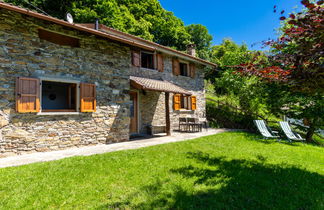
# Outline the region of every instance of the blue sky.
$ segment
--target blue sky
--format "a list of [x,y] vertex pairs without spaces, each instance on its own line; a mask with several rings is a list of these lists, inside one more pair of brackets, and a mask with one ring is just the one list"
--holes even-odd
[[[210,34],[214,36],[213,44],[220,44],[223,38],[232,38],[235,42],[240,44],[244,42],[248,45],[250,49],[260,49],[261,45],[260,44],[253,47],[250,46],[255,43],[260,43],[261,41],[276,37],[276,30],[280,25],[279,19],[281,10],[285,10],[286,14],[296,9],[297,4],[298,6],[298,10],[302,7],[299,0],[160,0],[161,4],[163,8],[174,13],[178,17],[184,21],[185,25],[194,24],[200,24],[205,25],[208,29]],[[278,5],[277,13],[273,13],[273,5]]]

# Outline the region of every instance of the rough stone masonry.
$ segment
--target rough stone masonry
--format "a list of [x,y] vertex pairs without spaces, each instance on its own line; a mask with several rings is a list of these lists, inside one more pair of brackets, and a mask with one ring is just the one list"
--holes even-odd
[[[0,156],[62,149],[70,147],[120,142],[129,140],[130,110],[131,101],[129,95],[130,90],[137,91],[139,95],[139,130],[143,133],[147,132],[146,128],[150,125],[160,126],[165,124],[165,102],[164,93],[149,91],[136,90],[130,87],[130,75],[169,81],[187,90],[197,97],[197,110],[173,110],[172,94],[170,94],[170,116],[172,129],[178,129],[179,117],[186,117],[205,118],[205,98],[203,74],[204,65],[196,65],[196,78],[172,75],[172,57],[164,54],[164,72],[159,72],[155,70],[132,67],[131,62],[131,51],[130,47],[85,33],[25,15],[0,9]],[[15,90],[17,77],[31,77],[38,78],[42,77],[77,81],[96,84],[97,109],[95,113],[81,113],[48,115],[32,113],[16,113],[15,108]],[[80,42],[80,47],[62,46],[40,39],[38,32],[40,28],[77,38]]]
[[[20,14],[0,9],[0,155],[4,156],[29,152],[55,150],[68,147],[125,141],[129,139],[129,83],[130,51],[129,47],[107,41],[88,34],[69,29],[61,26]],[[97,111],[93,113],[79,113],[75,115],[39,115],[31,113],[22,114],[15,111],[15,85],[16,77],[43,77],[71,79],[96,84],[97,102]],[[80,39],[80,48],[75,48],[53,44],[38,37],[38,28],[45,28],[57,32],[67,34]]]

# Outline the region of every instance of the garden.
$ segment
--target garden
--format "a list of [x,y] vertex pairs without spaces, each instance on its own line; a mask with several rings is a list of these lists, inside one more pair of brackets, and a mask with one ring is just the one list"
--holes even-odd
[[224,133],[182,142],[161,145],[134,150],[122,151],[86,157],[76,157],[43,163],[38,163],[17,167],[0,169],[0,209],[111,209],[198,209],[323,209],[324,205],[323,165],[324,159],[322,147],[300,143],[279,143],[274,140],[262,140],[260,136],[243,132],[227,132]]

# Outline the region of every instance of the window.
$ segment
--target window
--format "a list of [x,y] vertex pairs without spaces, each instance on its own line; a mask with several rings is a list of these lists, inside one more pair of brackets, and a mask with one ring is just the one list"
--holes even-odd
[[197,105],[196,104],[196,96],[191,96],[180,94],[174,94],[173,102],[173,106],[174,110],[196,110]]
[[180,75],[185,76],[189,76],[190,75],[189,72],[188,64],[186,63],[181,63],[180,61]]
[[172,69],[173,75],[177,76],[180,75],[189,77],[194,78],[195,76],[195,65],[194,63],[190,63],[178,61],[180,60],[176,58],[173,58],[172,65]]
[[154,69],[154,54],[152,53],[145,52],[141,52],[141,67],[150,69]]
[[22,77],[18,77],[16,81],[16,111],[20,113],[58,112],[96,112],[96,85],[88,83],[80,83],[76,81],[64,80],[43,79],[35,78]]
[[50,81],[42,81],[41,98],[41,108],[43,112],[76,112],[77,110],[77,84],[73,83],[54,82]]
[[180,105],[181,109],[189,110],[191,109],[190,106],[190,96],[181,95],[180,98]]
[[162,54],[161,53],[157,53],[145,51],[137,50],[132,50],[131,55],[132,66],[139,67],[150,69],[154,69],[160,72],[163,72],[164,70],[164,58]]

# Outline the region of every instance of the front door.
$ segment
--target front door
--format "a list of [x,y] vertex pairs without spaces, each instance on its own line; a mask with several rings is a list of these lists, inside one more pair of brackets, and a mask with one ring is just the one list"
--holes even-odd
[[131,134],[138,133],[138,96],[137,92],[130,92],[130,98],[131,102],[130,111],[130,132]]

